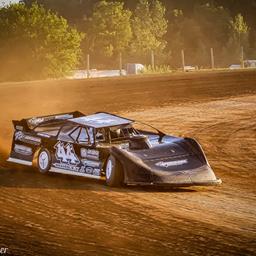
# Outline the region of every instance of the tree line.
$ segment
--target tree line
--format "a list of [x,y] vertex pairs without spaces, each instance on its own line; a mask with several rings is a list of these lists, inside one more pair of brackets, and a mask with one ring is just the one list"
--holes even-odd
[[256,26],[254,16],[256,9],[256,0],[247,1],[231,0],[214,1],[194,0],[189,1],[181,0],[168,1],[164,0],[111,1],[101,0],[36,0],[25,0],[18,4],[12,5],[0,9],[0,53],[5,61],[4,66],[2,60],[0,74],[5,68],[5,74],[9,66],[21,71],[16,74],[20,79],[37,77],[41,78],[50,77],[60,77],[76,67],[84,68],[87,54],[91,55],[94,65],[100,68],[114,68],[121,52],[125,62],[138,62],[149,65],[151,52],[154,51],[156,64],[166,64],[178,68],[181,64],[180,51],[185,50],[186,63],[206,67],[210,66],[210,48],[214,49],[217,66],[225,66],[232,63],[239,63],[241,47],[248,58],[256,58],[255,42],[256,36]]

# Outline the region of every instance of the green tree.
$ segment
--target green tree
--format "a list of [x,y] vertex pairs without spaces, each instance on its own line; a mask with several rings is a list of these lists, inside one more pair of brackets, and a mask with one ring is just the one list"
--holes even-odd
[[229,39],[227,42],[226,46],[224,49],[223,58],[231,60],[230,61],[230,63],[239,63],[241,60],[241,47],[243,46],[245,51],[245,55],[248,51],[249,43],[249,30],[250,30],[242,15],[241,14],[237,14],[234,18],[230,20]]
[[94,10],[89,22],[88,27],[88,42],[87,46],[90,50],[92,52],[99,55],[109,57],[116,56],[120,52],[124,51],[128,46],[132,36],[132,32],[130,22],[131,12],[124,9],[124,4],[120,2],[108,2],[104,0],[98,3],[94,6]]
[[37,4],[32,4],[30,8],[23,4],[14,4],[7,7],[0,9],[0,41],[1,69],[4,74],[11,74],[11,79],[29,79],[53,77],[62,77],[77,66],[81,52],[80,45],[83,35],[75,29],[70,27],[65,19],[56,15],[52,12],[46,10],[41,6]]
[[243,16],[240,13],[235,16],[235,17],[231,22],[231,27],[233,34],[233,38],[237,41],[238,41],[239,46],[244,45],[248,43],[248,36],[249,28],[246,22],[245,21]]
[[142,56],[148,55],[151,50],[153,50],[157,53],[161,53],[166,46],[166,42],[163,38],[167,31],[168,22],[165,16],[166,10],[163,4],[159,0],[154,0],[150,2],[146,0],[140,0],[135,9],[132,20],[133,40],[131,46],[131,51],[136,54]]
[[[149,59],[149,52],[153,47],[157,55],[156,61],[160,60],[162,64],[165,58],[167,64],[171,60],[174,65],[180,66],[180,49],[185,48],[186,62],[205,66],[210,64],[209,48],[213,47],[215,51],[216,65],[230,64],[233,60],[235,56],[239,55],[239,45],[243,45],[248,57],[254,58],[256,50],[255,44],[256,40],[256,21],[255,17],[256,9],[256,0],[195,0],[191,1],[185,0],[159,0],[158,5],[157,12],[151,15],[152,11],[152,6],[158,1],[152,0],[143,0],[139,1],[123,0],[106,0],[106,2],[120,2],[124,3],[124,9],[128,9],[133,13],[132,18],[132,24],[133,40],[129,44],[130,52],[129,61],[143,61],[143,55],[147,56],[147,63]],[[94,43],[100,45],[95,38],[93,29],[90,29],[90,25],[89,18],[96,9],[95,5],[101,1],[99,0],[22,0],[29,6],[36,1],[47,9],[54,10],[60,15],[66,18],[71,24],[75,24],[80,30],[90,33],[89,40],[84,41],[85,45],[83,46],[84,54],[88,53],[89,46],[94,51],[93,62],[94,64],[97,58],[99,64],[105,62],[108,58],[97,57],[99,50],[104,52],[104,49],[94,47]],[[230,22],[235,17],[237,13],[240,13],[249,28],[248,33],[248,41],[246,33],[240,33],[241,44],[239,41],[239,33],[235,32]],[[106,55],[115,54],[113,43],[106,47]],[[168,22],[168,31],[162,38],[161,33],[165,30],[166,22],[161,17],[167,18]],[[161,10],[165,10],[161,6],[167,7],[164,16]],[[159,55],[164,55],[164,58],[159,59]],[[155,18],[154,23],[150,17]],[[157,31],[156,38],[153,34]],[[158,27],[154,25],[159,23]],[[124,56],[128,57],[126,53]]]

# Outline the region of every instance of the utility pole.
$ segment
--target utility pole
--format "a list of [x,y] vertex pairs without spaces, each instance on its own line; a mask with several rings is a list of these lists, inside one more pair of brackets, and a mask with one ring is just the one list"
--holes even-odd
[[119,68],[120,76],[122,76],[122,54],[120,51],[119,56]]
[[154,52],[152,49],[151,54],[151,66],[154,71],[155,68],[155,59]]
[[90,78],[90,56],[91,55],[87,54],[87,78]]
[[211,68],[214,69],[215,67],[214,57],[214,53],[213,48],[210,49],[211,53]]
[[182,68],[185,73],[185,58],[184,51],[182,48],[181,52],[182,64]]
[[244,49],[242,45],[241,48],[241,57],[240,55],[241,68],[244,68]]

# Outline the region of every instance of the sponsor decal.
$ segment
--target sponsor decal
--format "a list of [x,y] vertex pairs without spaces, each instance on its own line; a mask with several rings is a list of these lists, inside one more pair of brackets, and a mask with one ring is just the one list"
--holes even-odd
[[24,138],[24,133],[20,131],[18,132],[16,132],[15,135],[15,140],[22,140],[20,139]]
[[99,124],[107,125],[112,123],[116,121],[114,118],[107,118],[104,116],[105,117],[99,116],[97,117],[95,116],[91,117],[86,117],[83,119],[87,122],[89,122]]
[[0,250],[0,255],[7,255],[8,254],[9,256],[9,248],[7,247],[1,247]]
[[50,135],[42,133],[37,133],[37,135],[43,137],[48,138],[52,137]]
[[32,118],[27,121],[29,124],[29,125],[36,126],[45,121],[45,119],[43,118]]
[[163,167],[167,168],[171,166],[178,166],[183,165],[188,163],[188,160],[186,159],[182,160],[180,160],[174,161],[164,162],[162,161],[155,164],[156,166]]
[[120,148],[125,150],[129,149],[129,143],[124,143],[118,146],[120,147]]
[[97,168],[94,168],[90,166],[83,166],[76,172],[84,173],[95,176],[101,176],[101,170]]
[[89,166],[85,168],[86,173],[89,174],[93,174],[93,170],[95,170],[91,167]]
[[94,168],[100,168],[101,164],[100,162],[92,161],[85,159],[83,159],[81,160],[84,165],[86,166],[90,166]]
[[68,170],[73,172],[89,174],[90,175],[97,176],[101,176],[101,170],[98,168],[94,168],[90,166],[81,166],[81,167],[69,164],[63,163],[54,163],[53,166],[60,169]]
[[68,119],[73,118],[73,115],[69,114],[63,114],[65,115],[60,115],[53,117],[56,119]]
[[33,137],[35,136],[26,135],[21,131],[19,131],[15,133],[15,139],[16,141],[20,141],[29,143],[38,145],[39,144],[41,143],[41,138]]
[[100,176],[101,174],[101,170],[97,168],[95,168],[94,170],[93,168],[93,173],[92,174],[96,176]]
[[80,169],[80,167],[76,166],[66,163],[54,163],[53,166],[57,168],[68,170],[76,172],[80,172],[84,173],[83,169]]
[[14,149],[15,152],[20,154],[29,156],[32,155],[32,148],[21,145],[15,144]]
[[18,130],[22,131],[23,130],[23,126],[17,125],[15,128]]
[[27,121],[29,125],[34,126],[36,126],[44,122],[56,119],[58,120],[61,119],[65,120],[66,119],[73,118],[73,115],[69,114],[66,114],[62,115],[53,116],[45,117],[34,117],[30,119]]
[[99,151],[91,149],[89,149],[81,148],[81,156],[82,158],[86,158],[94,160],[99,160]]
[[72,165],[76,165],[80,163],[80,161],[75,153],[74,149],[72,144],[68,143],[65,146],[63,142],[58,142],[54,147],[56,150],[55,154],[56,158],[61,162],[59,163],[66,163]]
[[90,174],[96,176],[100,176],[101,174],[101,164],[100,162],[92,161],[84,159],[80,161],[82,162],[84,166],[82,166],[83,169],[85,173]]

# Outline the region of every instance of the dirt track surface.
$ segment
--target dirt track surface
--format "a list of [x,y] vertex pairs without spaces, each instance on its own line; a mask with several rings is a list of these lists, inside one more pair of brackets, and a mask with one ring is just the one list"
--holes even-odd
[[[16,255],[238,255],[256,255],[256,71],[243,72],[214,73],[206,74],[190,74],[155,77],[120,79],[105,79],[85,81],[52,81],[25,83],[0,84],[1,113],[0,122],[2,128],[0,138],[1,155],[0,186],[0,247],[8,247],[9,253]],[[195,137],[200,141],[217,176],[223,179],[223,184],[218,187],[210,187],[173,190],[169,189],[145,188],[136,187],[117,189],[107,188],[103,183],[81,178],[76,178],[59,175],[42,176],[34,170],[6,164],[5,159],[10,148],[12,131],[11,120],[37,115],[68,111],[79,110],[86,113],[97,111],[109,111],[152,124],[171,134]]]

